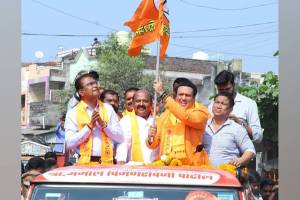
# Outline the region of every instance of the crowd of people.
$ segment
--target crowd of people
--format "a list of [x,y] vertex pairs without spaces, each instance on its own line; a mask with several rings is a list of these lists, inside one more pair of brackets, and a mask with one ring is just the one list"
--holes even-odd
[[257,171],[251,170],[249,173],[248,178],[247,187],[246,191],[247,199],[252,200],[277,200],[279,199],[278,195],[279,195],[278,190],[279,188],[277,179],[270,179],[265,172],[261,177]]
[[99,75],[94,71],[80,71],[74,80],[76,92],[69,102],[64,124],[65,140],[65,149],[75,151],[78,155],[77,164],[125,164],[137,162],[148,164],[165,155],[178,159],[185,165],[199,166],[208,165],[216,166],[227,163],[239,167],[243,167],[254,158],[256,153],[253,143],[260,143],[262,139],[262,129],[260,125],[256,102],[240,94],[236,91],[233,73],[225,69],[216,76],[215,81],[218,91],[212,103],[207,107],[196,101],[197,88],[189,79],[181,77],[176,79],[173,84],[173,94],[167,93],[162,82],[158,80],[153,80],[153,87],[158,96],[163,112],[154,116],[152,97],[148,90],[136,88],[129,88],[124,93],[125,109],[122,113],[119,109],[119,94],[112,90],[104,90],[99,83]]
[[30,181],[31,181],[37,176],[47,171],[57,168],[57,160],[56,153],[54,152],[49,152],[45,153],[45,154],[43,158],[42,158],[38,156],[33,156],[35,157],[30,158],[25,166],[21,163],[22,172],[21,175],[21,199],[26,199],[27,193],[30,185]]
[[[160,80],[153,80],[153,87],[158,96],[158,104],[163,107],[154,111],[152,95],[146,89],[128,88],[124,93],[125,109],[122,113],[119,109],[119,94],[112,90],[104,90],[99,83],[99,75],[94,71],[80,71],[74,80],[76,92],[69,102],[66,116],[62,116],[64,140],[66,151],[76,152],[76,164],[92,165],[103,164],[118,164],[122,165],[147,164],[154,162],[164,156],[168,156],[179,160],[184,165],[194,166],[209,165],[216,167],[223,164],[230,164],[239,168],[246,167],[249,162],[255,158],[256,153],[254,143],[261,143],[263,136],[263,130],[260,124],[256,102],[236,91],[234,74],[228,70],[224,70],[217,75],[214,81],[218,91],[210,105],[207,107],[196,101],[197,88],[189,79],[181,77],[176,79],[173,84],[173,93],[169,94]],[[267,183],[260,181],[259,173],[249,173],[249,190],[254,199],[271,199],[264,194]],[[47,169],[54,165],[49,160]],[[162,110],[161,114],[156,111]]]

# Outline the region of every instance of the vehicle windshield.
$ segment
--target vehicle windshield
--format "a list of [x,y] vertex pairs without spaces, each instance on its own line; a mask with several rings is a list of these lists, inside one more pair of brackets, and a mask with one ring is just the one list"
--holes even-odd
[[101,200],[170,200],[168,199],[176,200],[238,200],[238,190],[233,188],[229,189],[214,187],[184,187],[152,186],[115,186],[111,185],[107,186],[81,185],[37,185],[34,189],[30,200]]

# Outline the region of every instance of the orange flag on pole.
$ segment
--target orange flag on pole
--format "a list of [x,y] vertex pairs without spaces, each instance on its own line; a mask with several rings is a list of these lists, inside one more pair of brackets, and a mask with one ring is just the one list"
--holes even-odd
[[128,54],[131,56],[136,56],[140,54],[143,46],[152,42],[158,39],[160,40],[160,58],[163,59],[165,58],[165,54],[168,46],[170,34],[169,22],[168,17],[169,12],[167,6],[167,0],[142,0],[140,4],[130,21],[124,23],[124,25],[128,26],[134,34],[134,37],[128,49]]

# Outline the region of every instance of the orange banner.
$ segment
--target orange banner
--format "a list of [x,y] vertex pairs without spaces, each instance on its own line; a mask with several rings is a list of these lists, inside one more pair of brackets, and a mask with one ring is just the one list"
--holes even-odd
[[155,41],[155,40],[160,39],[160,58],[164,60],[169,41],[170,33],[168,15],[167,0],[142,0],[142,1],[137,9],[134,14],[130,21],[124,23],[124,25],[128,26],[134,34],[134,37],[128,49],[128,54],[131,56],[138,56],[141,52],[142,47],[145,45]]

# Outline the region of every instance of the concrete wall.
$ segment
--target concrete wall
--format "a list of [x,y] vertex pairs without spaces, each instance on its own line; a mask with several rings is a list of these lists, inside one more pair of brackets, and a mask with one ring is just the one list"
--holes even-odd
[[28,66],[29,73],[28,78],[28,80],[38,81],[41,77],[49,77],[50,73],[49,66],[39,66],[35,64],[31,64],[33,65]]
[[45,93],[46,92],[45,89],[45,84],[46,84],[45,82],[41,82],[41,83],[30,84],[29,87],[29,103],[33,102],[37,102],[44,101],[46,96]]
[[45,126],[56,126],[56,125],[59,121],[60,116],[61,114],[59,111],[59,104],[56,104],[49,101],[41,101],[43,102],[38,102],[30,103],[30,126],[43,126],[43,122]]
[[[216,64],[216,62],[214,61],[209,61],[192,59],[173,57],[168,57],[163,61],[161,61],[161,69],[168,71],[184,72],[193,73],[206,74],[210,74],[212,69]],[[150,69],[154,70],[156,65],[156,57],[154,56],[148,56],[146,59],[146,69]]]
[[64,84],[66,83],[57,81],[51,81],[49,84],[49,89],[52,90],[60,90],[64,89]]
[[25,103],[24,107],[21,107],[21,126],[23,127],[27,127],[29,122],[29,110],[28,101],[29,103],[28,96],[29,98],[28,89],[28,83],[29,71],[28,67],[24,66],[25,67],[21,67],[21,98],[23,94],[25,99]]
[[[52,66],[44,65],[31,64],[26,66],[22,66],[21,71],[21,94],[25,96],[25,107],[21,111],[21,118],[22,126],[29,127],[30,125],[30,117],[32,117],[30,109],[30,103],[35,102],[41,102],[50,99],[50,87],[57,89],[63,89],[63,83],[59,82],[49,83],[50,72],[56,72],[54,77],[62,78],[61,74],[65,74],[61,67],[57,67],[52,63]],[[63,80],[65,79],[63,76]]]
[[[205,105],[208,105],[209,103],[209,96],[210,98],[213,94],[213,90],[214,86],[211,81],[211,77],[210,74],[191,73],[185,72],[166,71],[165,70],[163,74],[167,77],[170,78],[172,82],[177,78],[180,77],[184,77],[189,79],[197,86],[197,90],[198,92],[196,96],[196,100],[200,102]],[[155,70],[146,69],[142,72],[145,74],[149,74],[153,75],[155,74]]]
[[29,71],[28,67],[22,67],[21,70],[21,93],[26,94],[28,91],[28,85],[29,75]]
[[203,84],[201,85],[197,85],[197,88],[198,92],[196,98],[196,100],[207,106],[208,106],[211,100],[208,99],[213,96],[214,92],[213,94],[214,85],[211,80],[211,77],[207,77],[203,79]]
[[28,88],[29,94],[29,103],[33,102],[42,101],[46,99],[49,99],[49,84],[50,68],[54,67],[52,66],[45,66],[34,64],[27,66],[28,69],[27,69],[29,73],[27,77],[28,84],[29,90]]

